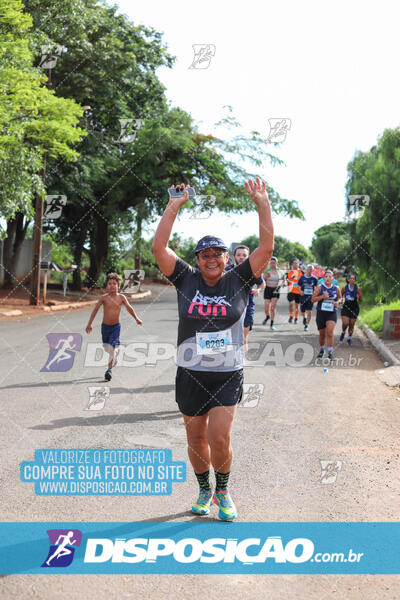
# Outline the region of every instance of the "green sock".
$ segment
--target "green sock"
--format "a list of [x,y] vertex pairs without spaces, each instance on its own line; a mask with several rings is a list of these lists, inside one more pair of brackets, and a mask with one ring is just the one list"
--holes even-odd
[[205,472],[200,474],[195,474],[201,489],[205,489],[207,491],[211,491],[211,489],[209,479],[209,470]]
[[220,473],[216,471],[215,470],[216,482],[216,492],[220,489],[226,489],[228,485],[229,475],[230,477],[230,472],[226,473]]

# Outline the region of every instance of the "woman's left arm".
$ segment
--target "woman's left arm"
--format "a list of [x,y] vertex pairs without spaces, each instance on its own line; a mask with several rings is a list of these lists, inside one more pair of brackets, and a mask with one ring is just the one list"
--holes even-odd
[[336,307],[340,306],[342,303],[342,294],[340,289],[337,285],[336,287],[337,291],[337,301],[333,303]]
[[255,183],[250,179],[245,185],[246,190],[256,205],[258,210],[259,218],[259,245],[250,255],[249,259],[251,268],[254,276],[259,277],[265,269],[273,253],[274,245],[274,234],[271,210],[265,182],[256,177]]

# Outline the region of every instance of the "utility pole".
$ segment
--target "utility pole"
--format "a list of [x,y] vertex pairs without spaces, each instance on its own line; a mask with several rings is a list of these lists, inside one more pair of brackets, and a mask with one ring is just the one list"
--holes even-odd
[[[33,256],[31,276],[30,297],[30,305],[39,305],[40,299],[40,268],[42,248],[42,235],[43,213],[43,202],[41,194],[37,191],[35,199],[35,210],[33,234]],[[44,154],[43,163],[43,167],[39,173],[44,185],[45,175],[46,157]]]
[[[40,301],[40,268],[42,252],[42,238],[43,216],[43,200],[40,193],[36,193],[35,200],[35,210],[33,234],[33,254],[31,275],[30,298],[30,305],[39,305]],[[46,152],[43,155],[43,166],[39,174],[41,180],[44,188],[45,183],[46,167]],[[48,71],[48,80],[46,85],[50,90],[52,86],[51,77],[52,61],[53,59],[52,52],[50,52],[50,59]]]

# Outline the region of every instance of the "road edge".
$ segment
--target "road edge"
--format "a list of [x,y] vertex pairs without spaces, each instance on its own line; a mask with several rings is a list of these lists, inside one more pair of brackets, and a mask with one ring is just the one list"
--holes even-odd
[[358,321],[358,325],[367,337],[370,342],[376,350],[378,354],[393,366],[400,366],[400,361],[376,334],[359,318]]
[[[74,309],[82,308],[91,306],[96,304],[99,300],[91,300],[89,301],[76,302],[66,303],[62,303],[51,306],[39,306],[37,311],[50,312],[55,312],[63,310]],[[12,311],[0,312],[0,317],[9,317],[26,316],[25,312],[21,310],[10,310]],[[148,297],[152,294],[151,290],[147,290],[136,295],[133,299],[128,297],[128,301],[131,303],[141,300]],[[35,316],[30,313],[29,316]],[[40,314],[39,312],[36,314]]]

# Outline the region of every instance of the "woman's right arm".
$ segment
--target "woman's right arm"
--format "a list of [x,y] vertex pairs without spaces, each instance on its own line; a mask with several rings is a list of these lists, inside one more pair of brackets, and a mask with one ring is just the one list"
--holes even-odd
[[322,286],[318,285],[317,286],[314,290],[314,292],[312,296],[311,300],[313,303],[320,300],[319,295],[320,295],[321,287]]
[[170,198],[170,199],[157,228],[153,241],[152,246],[153,253],[160,269],[164,275],[169,276],[174,272],[177,256],[173,250],[168,247],[168,244],[176,217],[181,207],[189,198],[187,190],[185,189],[183,198]]

